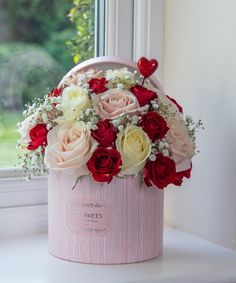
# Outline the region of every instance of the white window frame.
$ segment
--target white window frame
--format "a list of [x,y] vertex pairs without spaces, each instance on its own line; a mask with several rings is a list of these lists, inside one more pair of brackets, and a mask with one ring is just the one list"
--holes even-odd
[[148,58],[157,58],[159,62],[158,70],[156,76],[161,79],[163,70],[163,59],[164,15],[164,0],[106,0],[106,14],[105,37],[105,55],[118,56],[132,59],[136,61],[139,57],[144,56]]
[[[105,32],[104,45],[101,43],[103,40],[96,41],[97,48],[95,54],[96,56],[104,54],[108,56],[118,56],[136,60],[141,56],[145,56],[149,58],[157,58],[160,66],[156,75],[160,78],[162,77],[163,47],[163,30],[164,0],[97,0],[96,4],[99,8],[99,17],[95,19],[97,24],[96,34],[101,37]],[[9,169],[0,169],[0,236],[12,234],[21,234],[27,232],[34,232],[45,231],[47,226],[47,177],[34,177],[31,181],[27,181],[23,176],[23,172],[21,169],[11,168]],[[101,21],[101,17],[105,17],[105,24]],[[9,221],[1,221],[7,217]],[[102,49],[105,45],[105,50]]]

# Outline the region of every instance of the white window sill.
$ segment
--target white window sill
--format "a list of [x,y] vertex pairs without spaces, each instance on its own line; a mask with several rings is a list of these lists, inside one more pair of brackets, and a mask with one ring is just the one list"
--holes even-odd
[[208,283],[228,283],[236,282],[236,253],[208,242],[177,229],[166,227],[164,237],[164,254],[159,258],[151,261],[136,264],[120,265],[93,265],[74,263],[58,259],[48,254],[47,247],[47,234],[41,234],[31,235],[1,239],[0,244],[1,282],[8,283],[63,283],[68,282],[73,283],[77,282],[86,283],[126,283],[124,282],[147,283],[155,282],[162,283],[197,283],[201,282]]

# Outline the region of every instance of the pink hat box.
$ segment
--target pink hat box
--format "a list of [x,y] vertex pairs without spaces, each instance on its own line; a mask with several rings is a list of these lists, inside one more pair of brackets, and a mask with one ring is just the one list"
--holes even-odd
[[[90,175],[81,177],[73,190],[77,177],[69,175],[61,171],[50,170],[48,181],[49,246],[49,252],[53,255],[59,258],[71,261],[94,264],[120,264],[144,261],[152,259],[161,255],[163,246],[163,209],[164,191],[153,187],[148,188],[144,185],[140,185],[139,177],[114,178],[110,184],[98,183],[93,180]],[[130,60],[113,57],[99,57],[84,62],[74,67],[66,76],[75,71],[84,71],[94,68],[103,70],[124,67],[134,71],[137,67],[136,63]],[[155,86],[161,89],[159,82],[153,75],[150,80]]]

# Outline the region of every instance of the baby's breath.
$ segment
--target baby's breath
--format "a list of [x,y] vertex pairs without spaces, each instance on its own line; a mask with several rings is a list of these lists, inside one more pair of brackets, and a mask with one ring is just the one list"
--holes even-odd
[[126,68],[120,68],[122,69],[114,70],[107,70],[105,76],[108,82],[108,86],[109,88],[128,89],[128,90],[133,86],[136,84],[136,74],[135,74],[131,72]]
[[42,149],[41,147],[34,151],[30,151],[21,148],[22,152],[18,155],[19,161],[17,165],[21,167],[23,170],[24,175],[27,179],[31,179],[33,175],[34,176],[40,176],[45,175],[49,172],[48,171],[44,163],[44,154]]
[[151,154],[149,156],[149,160],[153,161],[156,159],[152,156],[156,156],[158,153],[162,153],[165,156],[171,157],[171,152],[169,144],[166,138],[163,138],[163,139],[152,142],[151,147]]
[[162,103],[158,100],[156,100],[154,104],[153,102],[152,105],[153,111],[154,111],[160,114],[163,118],[168,120],[169,119],[175,116],[177,112],[178,111],[173,111],[170,106]]
[[196,122],[194,122],[192,118],[190,116],[186,116],[185,119],[185,123],[187,127],[189,135],[194,142],[196,141],[196,132],[200,129],[204,129],[203,124],[201,119],[200,119]]

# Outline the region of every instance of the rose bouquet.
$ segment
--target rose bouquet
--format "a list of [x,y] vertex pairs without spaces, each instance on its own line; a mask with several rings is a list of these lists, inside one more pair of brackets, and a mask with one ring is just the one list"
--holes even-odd
[[137,70],[132,72],[127,68],[115,69],[106,71],[94,69],[81,72],[72,72],[69,76],[65,76],[59,86],[51,91],[43,99],[35,99],[32,105],[28,105],[24,113],[25,120],[18,125],[21,136],[17,146],[21,149],[20,161],[28,176],[32,174],[46,174],[48,169],[58,170],[66,173],[75,175],[79,178],[90,174],[95,181],[109,183],[115,178],[124,178],[131,175],[138,175],[143,182],[149,187],[154,185],[161,190],[171,184],[180,186],[184,177],[189,178],[192,167],[191,159],[196,152],[195,139],[196,129],[202,125],[201,120],[196,123],[188,116],[184,117],[182,107],[172,98],[164,94],[162,89],[154,86],[148,78],[156,71],[158,64],[156,60],[149,60],[143,57],[138,60]]

